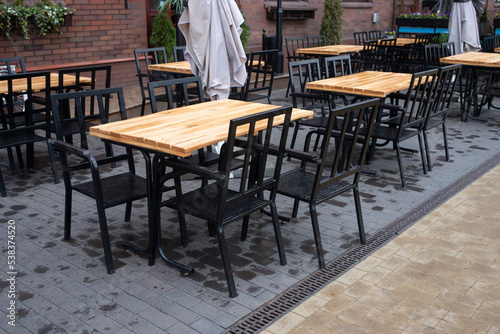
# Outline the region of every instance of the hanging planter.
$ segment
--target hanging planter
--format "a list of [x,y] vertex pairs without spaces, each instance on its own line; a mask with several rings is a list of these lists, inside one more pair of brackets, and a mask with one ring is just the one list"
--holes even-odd
[[57,31],[61,36],[60,27],[67,26],[72,24],[72,16],[75,11],[74,9],[66,7],[59,3],[55,4],[47,0],[42,0],[32,5],[25,5],[23,0],[16,0],[13,5],[5,4],[0,0],[0,29],[8,38],[12,40],[11,34],[17,34],[22,36],[24,40],[28,41],[33,37],[37,35],[42,37],[51,31]]

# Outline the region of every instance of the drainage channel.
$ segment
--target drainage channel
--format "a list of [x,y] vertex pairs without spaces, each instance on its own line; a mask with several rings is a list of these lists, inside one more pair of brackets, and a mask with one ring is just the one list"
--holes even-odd
[[493,156],[480,166],[463,177],[434,195],[406,214],[392,222],[388,226],[372,235],[365,244],[355,246],[327,264],[325,269],[316,271],[281,294],[269,302],[240,320],[225,331],[226,334],[246,334],[257,333],[270,325],[312,295],[333,281],[351,268],[394,238],[426,215],[500,163],[500,153]]

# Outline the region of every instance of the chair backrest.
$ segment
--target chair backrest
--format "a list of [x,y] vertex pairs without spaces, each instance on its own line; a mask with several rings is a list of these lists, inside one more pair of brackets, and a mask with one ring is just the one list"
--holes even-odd
[[493,53],[495,48],[500,47],[500,35],[495,35],[490,37],[486,37],[483,39],[482,50],[482,51],[486,52],[490,52]]
[[303,37],[295,37],[291,38],[286,38],[285,41],[286,42],[287,58],[288,62],[303,60],[307,58],[308,57],[296,53],[296,49],[300,48],[304,48],[306,47],[305,40]]
[[6,58],[0,58],[0,75],[4,75],[20,73],[26,73],[25,63],[24,62],[24,58],[22,57],[10,57]]
[[[135,62],[136,64],[137,74],[141,88],[141,92],[143,99],[146,97],[145,93],[147,90],[147,82],[153,81],[153,73],[147,68],[151,64],[167,63],[167,55],[166,51],[164,47],[158,47],[156,48],[138,49],[134,50]],[[143,63],[146,66],[142,66]]]
[[326,44],[326,37],[323,35],[317,35],[315,36],[307,36],[307,41],[308,47],[312,47],[325,46]]
[[438,75],[438,68],[412,74],[412,78],[410,84],[411,88],[407,90],[406,96],[403,107],[402,118],[401,116],[398,131],[398,135],[402,134],[406,128],[421,128],[426,120],[429,111],[432,104],[432,100],[435,93],[436,86]]
[[456,53],[455,44],[456,43],[452,42],[441,43],[441,57],[445,57],[455,55]]
[[458,82],[462,66],[462,64],[455,64],[451,65],[445,66],[439,68],[438,78],[437,79],[436,88],[432,97],[432,105],[430,106],[429,117],[445,116],[443,114],[447,113],[450,107],[451,101]]
[[65,93],[53,94],[49,97],[52,105],[56,137],[59,141],[65,141],[68,131],[68,127],[75,128],[74,124],[77,124],[77,130],[71,132],[80,138],[80,146],[83,148],[88,148],[87,132],[88,126],[84,111],[88,106],[89,103],[94,103],[101,124],[108,123],[109,119],[109,98],[116,99],[121,120],[127,118],[124,96],[122,87],[116,88],[107,88],[92,90],[84,90]]
[[440,64],[441,52],[441,46],[438,44],[429,44],[424,46],[425,60],[425,65],[427,68],[431,68],[438,67],[442,64]]
[[[319,159],[320,163],[316,167],[316,175],[312,191],[311,200],[315,202],[320,193],[321,188],[327,188],[333,183],[337,183],[341,181],[356,185],[359,180],[365,160],[366,154],[370,140],[369,139],[378,113],[379,99],[371,99],[366,101],[356,103],[330,110],[326,128],[315,130],[320,134],[324,134],[322,141]],[[335,149],[331,149],[329,146],[332,142],[332,136],[334,139]],[[306,139],[305,147],[310,147],[310,143],[306,142],[312,138],[308,136]],[[361,129],[364,129],[364,141],[360,136]],[[302,167],[306,168],[306,163],[302,163]]]
[[373,40],[378,40],[382,38],[382,34],[381,30],[370,30],[372,31],[368,31],[368,40],[372,41]]
[[[274,79],[274,75],[276,70],[278,54],[278,50],[267,50],[263,51],[255,51],[250,54],[247,69],[247,79],[245,84],[243,100],[248,101],[252,101],[265,98],[270,102]],[[266,92],[266,95],[252,95],[257,92]]]
[[353,32],[355,45],[364,45],[365,42],[369,41],[368,34],[368,32],[367,31],[364,31],[360,32]]
[[306,88],[306,84],[309,82],[320,80],[319,74],[321,70],[320,64],[318,59],[309,59],[307,60],[297,61],[288,63],[290,73],[296,73],[296,75],[291,75],[289,76],[292,99],[294,107],[298,107],[298,99],[302,99],[302,104],[301,108],[309,109],[313,108],[322,107],[323,103],[321,101],[321,105],[318,105],[318,100],[314,98],[314,94],[310,94]]
[[197,76],[192,76],[176,79],[172,79],[160,81],[155,81],[148,83],[148,87],[151,103],[152,113],[155,113],[159,111],[158,104],[158,96],[166,97],[166,99],[162,98],[161,100],[167,102],[167,109],[172,109],[178,106],[188,105],[196,103],[205,102],[203,93],[201,77]]
[[351,58],[348,54],[344,55],[329,57],[324,58],[325,65],[324,63],[325,73],[325,78],[328,78],[342,76],[352,74]]
[[[49,101],[50,97],[50,72],[43,72],[36,72],[15,74],[0,76],[0,85],[6,87],[7,89],[0,99],[0,120],[1,122],[0,135],[5,136],[18,134],[20,142],[24,141],[20,138],[27,134],[32,133],[36,130],[44,130],[47,138],[50,138],[50,106],[41,104],[39,108],[35,107],[35,95]],[[26,89],[19,89],[18,84],[20,80],[26,82]],[[17,108],[19,100],[23,102],[24,108]],[[44,115],[42,123],[36,115]]]
[[[254,210],[259,208],[252,205],[256,196],[266,195],[268,201],[274,200],[281,169],[291,117],[292,107],[287,106],[232,120],[230,122],[227,140],[221,149],[219,167],[219,172],[224,176],[219,183],[219,188],[221,192],[221,201],[217,210],[219,224],[240,218],[242,213]],[[235,157],[243,161],[241,169],[241,178],[231,180],[231,163]],[[278,117],[285,117],[281,127],[274,127],[273,124]],[[249,136],[239,136],[240,129],[248,129]],[[254,136],[259,125],[264,127],[260,136]],[[277,146],[277,154],[270,152]],[[230,208],[239,208],[231,211]],[[268,170],[264,174],[267,165]]]
[[186,60],[184,54],[185,50],[185,46],[174,46],[173,49],[174,61],[176,62],[180,61],[184,61]]

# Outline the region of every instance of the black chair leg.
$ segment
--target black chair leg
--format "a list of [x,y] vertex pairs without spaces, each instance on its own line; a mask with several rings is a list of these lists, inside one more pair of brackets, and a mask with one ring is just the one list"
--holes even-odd
[[322,245],[318,221],[317,216],[316,206],[314,204],[310,204],[310,214],[311,218],[312,226],[315,242],[316,247],[319,266],[322,270],[326,267],[324,258]]
[[404,176],[404,168],[402,160],[400,147],[399,143],[396,143],[395,148],[396,150],[398,163],[400,174],[402,186],[405,190],[406,187],[406,184]]
[[114,273],[114,267],[109,236],[107,225],[107,221],[106,217],[105,210],[99,203],[97,208],[98,212],[101,237],[104,253],[106,266],[108,275]]
[[7,148],[9,163],[10,170],[15,170],[15,164],[12,149],[13,148],[9,147]]
[[296,218],[297,217],[299,205],[300,201],[297,199],[295,199],[294,202],[292,213],[292,218]]
[[56,184],[60,183],[57,166],[55,160],[55,156],[51,139],[47,139],[47,145],[49,156],[49,157],[51,164],[52,171],[54,179],[54,183]]
[[243,220],[242,229],[240,239],[241,241],[245,241],[247,239],[247,235],[249,222],[249,216],[245,216]]
[[132,202],[127,202],[126,205],[124,221],[127,222],[129,222],[131,218]]
[[143,98],[141,106],[141,111],[140,115],[143,116],[145,111],[145,106],[146,102]]
[[[273,224],[275,235],[278,251],[281,265],[286,265],[287,263],[284,247],[282,240],[281,230],[276,205],[273,201],[270,206],[272,217]],[[248,226],[248,221],[247,224]]]
[[357,218],[359,235],[361,245],[366,243],[366,241],[365,233],[361,205],[359,191],[359,187],[354,187],[353,190],[354,199]]
[[449,151],[447,137],[447,133],[446,124],[444,121],[442,124],[443,138],[444,142],[445,152],[446,161],[449,161]]
[[1,170],[0,171],[0,190],[2,197],[6,197],[7,195],[7,194],[4,182],[3,176]]
[[419,143],[420,152],[422,164],[424,175],[428,174],[427,173],[426,161],[425,156],[424,148],[424,144],[422,136],[422,135],[421,131],[418,135],[418,139]]
[[65,207],[64,228],[64,240],[69,240],[71,237],[71,226],[72,206],[72,190],[70,189],[66,189],[65,194]]
[[430,149],[427,132],[426,130],[423,130],[423,136],[425,149],[427,162],[427,167],[429,171],[432,171],[432,166],[430,154]]
[[229,259],[229,255],[224,235],[223,226],[221,225],[216,228],[220,252],[221,254],[221,259],[223,264],[226,280],[228,285],[229,295],[231,297],[237,296],[237,293],[231,266]]

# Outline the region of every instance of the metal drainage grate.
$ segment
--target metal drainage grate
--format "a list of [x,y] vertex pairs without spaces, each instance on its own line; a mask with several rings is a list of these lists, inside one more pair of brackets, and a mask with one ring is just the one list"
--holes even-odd
[[385,244],[450,198],[491,169],[500,163],[500,154],[496,154],[476,169],[434,195],[425,201],[419,206],[393,222],[383,229],[375,233],[368,239],[366,244],[355,246],[328,264],[325,269],[316,271],[269,302],[228,328],[224,333],[233,334],[244,334],[257,333],[294,308],[303,301],[333,281],[352,267]]

